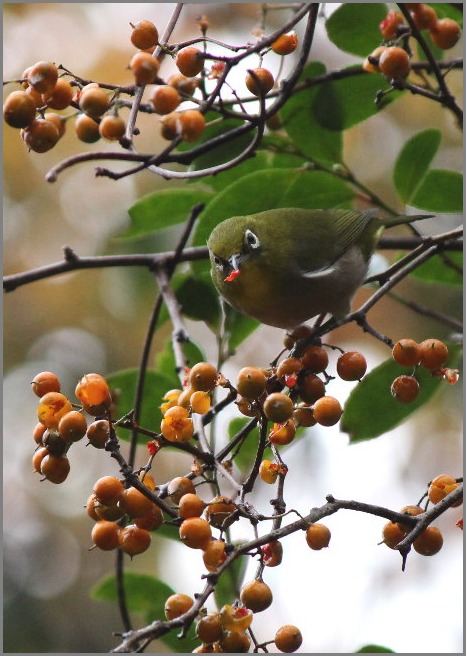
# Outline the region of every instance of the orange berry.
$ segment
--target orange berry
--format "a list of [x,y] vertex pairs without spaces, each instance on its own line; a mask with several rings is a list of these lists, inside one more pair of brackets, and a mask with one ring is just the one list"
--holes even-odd
[[93,492],[97,500],[104,505],[112,505],[117,503],[122,498],[125,489],[123,484],[120,480],[113,476],[105,476],[98,479],[93,486]]
[[194,433],[194,429],[193,422],[189,415],[188,411],[184,408],[180,406],[173,406],[167,410],[161,422],[161,430],[162,434],[168,441],[175,442],[182,442],[189,441],[192,437]]
[[182,496],[187,493],[195,493],[195,488],[192,480],[186,477],[176,477],[169,482],[167,490],[168,495],[175,504],[178,504]]
[[281,424],[275,423],[269,434],[268,439],[271,444],[280,445],[286,445],[293,441],[296,434],[296,426],[292,418]]
[[111,406],[111,397],[107,382],[104,377],[99,374],[93,373],[89,373],[82,377],[75,389],[75,395],[81,402],[88,413],[94,415],[98,414]]
[[404,24],[404,18],[402,14],[396,11],[392,10],[388,12],[387,16],[384,20],[380,22],[379,27],[381,33],[384,39],[392,39],[398,35],[398,27]]
[[65,442],[76,442],[83,438],[86,433],[87,427],[87,422],[82,413],[72,410],[63,416],[60,420],[58,426],[58,433]]
[[197,414],[206,414],[209,410],[211,406],[211,398],[209,393],[199,390],[193,392],[190,398],[190,405],[193,412]]
[[313,413],[312,407],[304,403],[299,403],[293,412],[292,418],[297,427],[310,427],[316,425],[316,420]]
[[26,128],[34,121],[36,113],[36,104],[31,96],[24,91],[17,90],[10,93],[7,97],[3,105],[3,118],[7,124],[14,128]]
[[331,426],[336,424],[340,420],[343,410],[339,401],[335,398],[331,396],[323,396],[314,403],[313,410],[313,414],[316,422],[324,426]]
[[61,456],[65,455],[70,443],[65,441],[59,434],[56,430],[52,429],[46,429],[43,436],[42,441],[43,446],[45,446],[50,454],[56,456]]
[[319,523],[313,523],[307,528],[306,533],[306,540],[309,547],[314,550],[320,550],[323,548],[328,547],[331,537],[331,533],[327,526]]
[[328,354],[325,348],[320,346],[312,345],[306,348],[301,359],[302,363],[304,369],[311,373],[317,374],[325,371],[329,362]]
[[[433,479],[429,486],[428,492],[428,496],[431,502],[435,504],[439,503],[444,498],[458,487],[458,483],[455,478],[448,474],[442,474]],[[455,507],[461,505],[463,499],[461,499],[453,505]]]
[[432,29],[436,27],[437,21],[437,14],[434,8],[422,3],[419,3],[416,8],[413,12],[413,19],[416,25],[420,29]]
[[400,365],[409,367],[416,366],[419,364],[421,357],[421,350],[419,344],[411,338],[400,339],[393,347],[392,352],[393,359]]
[[66,414],[72,410],[72,406],[67,397],[59,392],[49,392],[41,397],[37,412],[39,422],[49,428],[57,429],[60,419]]
[[350,352],[350,351],[343,354],[338,358],[336,368],[337,368],[337,372],[341,379],[347,381],[353,381],[360,380],[364,375],[367,369],[367,363],[365,358],[360,352]]
[[389,522],[384,525],[382,532],[383,541],[388,547],[392,549],[396,549],[397,545],[403,540],[406,534],[403,530],[400,529],[397,523],[393,522]]
[[213,539],[208,543],[206,547],[203,551],[203,561],[208,571],[211,572],[215,571],[219,564],[220,564],[225,560],[226,556],[226,546],[224,540],[217,540]]
[[125,134],[126,128],[126,124],[124,120],[119,116],[113,115],[108,115],[103,117],[99,125],[99,134],[104,138],[111,141],[117,141],[121,139]]
[[[424,513],[424,511],[421,507],[413,505],[407,505],[402,508],[399,512],[410,516],[417,516]],[[397,524],[399,529],[405,533],[405,534],[409,532],[413,527],[407,523],[399,522]]]
[[275,540],[266,544],[261,547],[262,556],[264,564],[269,567],[274,567],[279,565],[282,561],[283,553],[283,549],[282,545],[279,541]]
[[386,49],[380,56],[379,61],[379,65],[381,72],[389,78],[399,79],[407,76],[410,71],[410,60],[406,51],[402,48],[395,46]]
[[391,386],[391,393],[397,400],[403,403],[411,403],[416,399],[419,393],[419,384],[415,377],[403,375],[394,379]]
[[68,459],[65,455],[59,456],[48,453],[41,461],[40,466],[40,472],[51,482],[55,484],[61,484],[67,477],[70,470],[70,464]]
[[99,124],[91,117],[84,113],[82,113],[76,118],[75,125],[75,132],[78,139],[86,143],[93,143],[99,140],[101,136],[99,130]]
[[202,514],[206,506],[205,502],[196,494],[192,493],[189,493],[182,496],[179,503],[179,507],[178,511],[179,515],[182,519],[186,519],[190,517],[200,517]]
[[189,142],[193,142],[199,139],[205,128],[205,117],[201,112],[195,109],[189,109],[179,113],[179,119],[181,127],[181,135],[183,140]]
[[86,435],[88,439],[90,444],[96,448],[101,449],[105,448],[106,443],[110,437],[110,426],[107,420],[102,419],[92,422],[87,429]]
[[47,112],[45,115],[47,121],[52,122],[58,130],[59,140],[64,135],[66,127],[66,121],[64,117],[52,112]]
[[43,153],[47,152],[53,148],[59,140],[60,136],[58,129],[54,122],[46,119],[41,119],[37,118],[26,128],[22,129],[21,135],[24,141],[30,150],[39,153]]
[[[373,50],[371,54],[367,57],[365,59],[362,66],[365,71],[371,73],[380,72],[379,61],[380,56],[387,48],[387,46],[379,46]],[[374,60],[374,64],[371,60]]]
[[217,528],[221,528],[225,520],[229,518],[236,509],[236,505],[227,497],[219,495],[213,498],[207,505],[205,515],[208,522],[213,526]]
[[158,85],[154,87],[149,99],[157,113],[164,115],[171,113],[179,106],[181,99],[179,92],[173,87],[169,85]]
[[420,347],[421,356],[420,361],[421,366],[429,370],[434,371],[441,367],[444,364],[448,357],[448,348],[443,342],[437,339],[428,339],[421,342]]
[[172,389],[165,393],[162,400],[166,402],[160,405],[161,413],[162,411],[163,416],[167,410],[175,405],[179,405],[177,402],[179,397],[183,390],[177,389]]
[[285,337],[283,341],[286,348],[290,349],[294,346],[296,342],[309,336],[311,332],[311,327],[305,324],[300,324],[290,331],[286,331]]
[[279,423],[286,422],[291,416],[293,412],[294,406],[293,402],[289,396],[279,392],[276,392],[269,395],[264,402],[263,409],[267,419],[275,423]]
[[139,527],[135,524],[131,524],[119,530],[118,538],[118,542],[121,549],[126,553],[132,557],[135,555],[142,553],[148,549],[151,543],[151,536],[149,531]]
[[43,424],[39,422],[34,428],[32,435],[34,440],[37,445],[42,445],[42,441],[44,434],[47,429]]
[[216,384],[218,376],[217,369],[212,365],[206,362],[201,362],[193,366],[189,373],[189,380],[191,387],[195,390],[199,390],[208,392],[213,390]]
[[431,28],[430,33],[431,38],[434,44],[441,49],[446,50],[454,47],[461,37],[461,27],[455,20],[448,18],[444,18],[437,21],[435,25]]
[[441,532],[436,526],[429,526],[413,541],[413,547],[415,551],[424,556],[430,556],[434,555],[440,551],[443,545],[443,537]]
[[40,469],[42,461],[49,453],[48,449],[45,447],[39,447],[35,452],[32,459],[33,467],[35,472],[40,473],[41,473],[41,469]]
[[296,626],[290,625],[284,625],[276,632],[274,640],[276,646],[281,652],[288,653],[295,652],[302,645],[302,635],[300,631]]
[[124,512],[132,518],[140,518],[150,512],[154,502],[137,489],[133,487],[129,487],[124,491],[119,500],[119,505]]
[[259,475],[262,480],[266,483],[270,484],[274,484],[279,474],[282,466],[269,460],[263,460],[260,465],[259,470]]
[[58,80],[58,69],[54,63],[41,61],[38,62],[28,69],[27,80],[28,83],[37,93],[44,94],[52,92]]
[[281,35],[272,43],[271,48],[275,53],[283,56],[292,53],[296,49],[298,44],[298,40],[297,36],[295,32],[290,33]]
[[289,387],[293,387],[296,383],[298,372],[303,368],[303,364],[301,360],[297,358],[291,357],[283,360],[278,367],[276,373],[278,380]]
[[201,641],[206,644],[212,644],[222,637],[224,630],[222,625],[220,613],[216,612],[210,612],[199,620],[196,626],[196,634]]
[[253,76],[250,71],[246,78],[245,82],[248,89],[255,96],[265,95],[274,87],[274,78],[269,70],[261,67],[252,70]]
[[187,77],[181,73],[177,73],[170,76],[167,81],[167,84],[173,87],[184,97],[191,97],[198,86],[199,79],[194,77]]
[[202,52],[198,49],[192,46],[188,46],[180,50],[177,55],[175,62],[178,69],[181,73],[187,77],[194,77],[204,69],[204,58]]
[[248,400],[255,400],[265,391],[267,379],[262,370],[257,367],[247,366],[241,369],[238,373],[236,384],[236,389],[241,396]]
[[137,85],[143,85],[152,83],[156,80],[160,66],[160,62],[149,53],[140,51],[136,53],[130,60],[129,67],[133,74]]
[[240,598],[243,604],[254,613],[257,613],[263,611],[271,605],[273,600],[273,595],[271,589],[266,583],[259,579],[255,579],[244,584],[240,592]]
[[219,650],[220,652],[229,653],[247,653],[250,647],[251,641],[249,637],[245,632],[233,631],[226,631],[220,640],[216,644],[214,648]]
[[130,23],[132,28],[131,39],[132,44],[137,48],[141,50],[145,50],[153,48],[157,45],[159,35],[156,27],[150,20],[139,20],[134,24]]
[[97,86],[89,86],[82,89],[79,95],[79,108],[92,118],[98,118],[104,114],[110,107],[110,100],[109,96],[105,90]]
[[204,519],[197,517],[191,517],[184,520],[179,528],[179,535],[181,540],[189,547],[195,549],[205,549],[212,538],[212,534],[210,524]]
[[142,528],[148,531],[153,531],[157,529],[163,523],[164,519],[163,514],[160,508],[153,502],[148,512],[142,516],[134,518],[134,523],[140,528]]
[[119,545],[119,535],[120,527],[115,521],[98,520],[92,529],[91,536],[94,543],[99,549],[106,551],[116,549]]
[[34,377],[31,384],[32,390],[39,398],[43,396],[49,392],[60,392],[60,382],[57,376],[52,372],[45,371],[38,374]]
[[221,618],[221,622],[224,629],[233,632],[245,632],[250,626],[253,619],[253,611],[245,606],[234,606],[227,604],[221,608],[219,613]]
[[174,619],[182,615],[188,611],[193,606],[194,602],[192,598],[185,594],[177,593],[169,596],[165,602],[164,610],[166,618],[170,620]]
[[69,81],[65,80],[64,78],[59,78],[54,88],[50,91],[42,94],[43,102],[52,109],[61,110],[65,109],[71,104],[74,94],[74,90]]
[[297,388],[300,397],[306,404],[312,404],[325,395],[326,388],[325,387],[325,383],[313,372],[300,376]]

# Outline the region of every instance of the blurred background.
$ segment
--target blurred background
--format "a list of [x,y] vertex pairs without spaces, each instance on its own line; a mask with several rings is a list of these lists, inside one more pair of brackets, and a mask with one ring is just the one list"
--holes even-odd
[[[78,272],[27,285],[4,296],[4,652],[107,652],[119,642],[112,634],[122,629],[116,605],[91,601],[88,589],[112,570],[114,554],[89,550],[92,524],[83,507],[97,477],[118,473],[116,465],[105,453],[76,444],[71,453],[71,474],[63,485],[54,486],[32,472],[33,439],[37,401],[30,389],[30,380],[42,369],[56,372],[69,395],[83,372],[108,373],[137,365],[156,288],[149,273],[125,268]],[[384,521],[358,513],[338,513],[326,521],[333,534],[329,550],[310,552],[301,534],[284,540],[285,557],[281,566],[267,571],[267,580],[274,592],[274,605],[254,618],[255,635],[262,640],[271,639],[277,627],[288,622],[300,626],[304,637],[302,652],[348,653],[374,642],[403,653],[462,653],[462,532],[455,527],[462,508],[452,510],[436,522],[446,538],[442,552],[430,559],[413,553],[403,574],[399,555],[379,544]],[[89,146],[77,141],[71,128],[54,149],[44,154],[28,153],[17,131],[6,126],[3,131],[4,185],[4,274],[8,275],[60,261],[65,244],[81,255],[164,250],[174,247],[173,234],[128,244],[117,239],[129,224],[127,209],[144,194],[175,185],[146,172],[117,181],[94,177],[94,164],[82,164],[64,172],[53,185],[45,181],[46,172],[72,153],[115,148],[102,142]],[[325,494],[398,508],[418,501],[430,479],[443,472],[461,476],[462,385],[443,387],[428,406],[402,426],[376,440],[350,447],[347,436],[335,428],[317,430],[286,453],[291,475],[286,478],[287,506],[303,510],[324,504]],[[3,80],[18,79],[25,68],[39,60],[56,61],[83,78],[112,83],[131,83],[128,61],[133,53],[129,23],[145,18],[153,21],[162,33],[175,6],[170,3],[3,3]],[[388,172],[406,139],[425,127],[439,127],[444,138],[434,166],[462,170],[462,138],[449,113],[426,100],[406,96],[381,114],[345,133],[346,163],[367,186],[396,208],[398,201]],[[231,43],[249,41],[260,21],[260,3],[206,5],[186,4],[171,43],[197,36],[196,16],[208,14],[211,37]],[[200,589],[200,555],[176,543],[155,537],[151,549],[128,564],[128,571],[153,573],[177,590],[191,595]],[[394,340],[404,337],[449,339],[448,329],[431,319],[420,319],[387,298],[371,312],[371,324]],[[245,363],[265,367],[281,348],[283,333],[263,326],[228,363],[223,372],[232,378]],[[458,318],[462,317],[460,292],[405,280],[400,293]],[[363,350],[371,369],[389,356],[387,349],[351,326],[338,330],[337,344],[343,348]],[[332,47],[320,22],[312,55],[332,69],[357,61]],[[143,152],[156,152],[163,147],[156,120],[143,119],[136,147]],[[190,461],[161,454],[158,479],[164,481],[189,469]],[[216,357],[213,335],[200,324],[190,322],[191,336],[214,362]],[[288,17],[288,12],[269,12],[267,27],[272,31]],[[332,394],[344,401],[353,384],[334,381]],[[462,75],[460,71],[448,77],[454,95],[462,96]],[[254,501],[260,512],[269,513],[268,496],[260,489]],[[238,539],[251,537],[246,526],[235,527]],[[165,653],[164,644],[153,642],[150,652]],[[278,70],[279,57],[267,62],[273,73]],[[166,60],[163,72],[174,72],[174,63]],[[361,302],[369,292],[363,288],[355,301]],[[144,449],[136,464],[141,465],[147,456]],[[332,12],[337,5],[326,4],[324,12]],[[253,575],[256,563],[252,561],[248,574]],[[4,95],[16,87],[7,84]]]

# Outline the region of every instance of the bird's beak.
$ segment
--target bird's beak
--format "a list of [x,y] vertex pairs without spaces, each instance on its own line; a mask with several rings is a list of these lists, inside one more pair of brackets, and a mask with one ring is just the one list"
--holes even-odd
[[223,280],[226,282],[230,282],[232,281],[241,274],[240,266],[242,257],[240,253],[236,253],[231,256],[228,261],[231,270],[228,276]]

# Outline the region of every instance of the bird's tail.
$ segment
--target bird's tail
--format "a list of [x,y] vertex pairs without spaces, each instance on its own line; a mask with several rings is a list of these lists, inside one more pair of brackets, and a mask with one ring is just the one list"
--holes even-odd
[[432,214],[421,214],[419,215],[398,215],[393,217],[383,218],[383,224],[385,228],[388,228],[404,224],[408,224],[414,221],[426,219],[436,217]]

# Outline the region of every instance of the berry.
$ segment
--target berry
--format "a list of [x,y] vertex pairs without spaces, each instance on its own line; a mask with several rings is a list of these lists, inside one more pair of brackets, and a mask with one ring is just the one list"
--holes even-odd
[[40,472],[51,482],[55,484],[61,484],[67,477],[70,470],[70,464],[68,458],[65,456],[59,456],[48,453],[42,460],[40,464]]
[[94,416],[106,411],[110,406],[112,401],[109,389],[105,378],[99,374],[91,373],[84,376],[78,383],[75,389],[75,395],[81,402],[85,410],[90,414]]
[[312,407],[304,403],[299,403],[293,412],[292,418],[294,422],[297,427],[310,427],[316,425],[316,421],[313,412]]
[[158,40],[158,30],[152,22],[148,20],[140,20],[134,24],[130,23],[132,28],[131,39],[132,44],[137,48],[141,50],[145,50],[156,47]]
[[60,419],[66,414],[72,410],[72,405],[65,395],[59,392],[49,392],[41,397],[37,412],[39,422],[46,426],[48,428],[57,429]]
[[106,443],[110,437],[110,426],[107,420],[102,419],[93,422],[89,426],[86,434],[90,444],[96,448],[101,449],[105,448]]
[[288,349],[290,349],[294,346],[296,342],[309,336],[311,332],[311,328],[306,324],[302,324],[297,326],[293,329],[285,334],[284,342],[284,346]]
[[320,550],[323,548],[328,547],[331,537],[331,533],[327,526],[319,523],[313,523],[307,528],[306,533],[306,540],[309,547],[314,550]]
[[289,387],[294,387],[297,379],[297,375],[303,367],[302,361],[294,357],[290,357],[283,360],[278,367],[276,373],[278,380]]
[[184,141],[191,142],[197,141],[203,132],[205,127],[205,119],[203,114],[199,111],[195,109],[189,109],[179,113],[179,117],[181,128],[181,136]]
[[259,470],[259,475],[262,480],[266,483],[270,484],[274,484],[279,474],[282,466],[269,460],[263,460],[260,465]]
[[461,37],[461,27],[455,20],[448,18],[444,18],[437,21],[437,23],[431,28],[430,33],[431,38],[434,44],[441,49],[446,50],[454,47]]
[[34,440],[37,445],[42,445],[42,441],[45,431],[47,430],[45,426],[39,422],[34,428],[32,435]]
[[58,130],[59,140],[64,135],[66,127],[66,121],[64,117],[52,112],[47,112],[45,115],[47,121],[52,122]]
[[193,606],[194,602],[192,598],[185,594],[177,593],[169,596],[165,602],[164,610],[166,618],[170,620],[174,619],[182,615],[188,611]]
[[236,509],[235,504],[228,498],[224,496],[215,496],[208,504],[206,508],[205,515],[208,522],[213,526],[217,528],[221,528],[225,520],[229,518]]
[[383,52],[381,54],[379,60],[379,65],[381,72],[389,78],[398,79],[406,77],[410,70],[410,61],[407,52],[402,48],[394,46],[388,48]]
[[21,135],[28,148],[38,153],[43,153],[47,152],[53,148],[60,138],[59,132],[54,122],[46,119],[35,119],[28,127],[23,129]]
[[274,87],[274,78],[270,71],[264,68],[257,68],[252,70],[252,75],[250,71],[246,78],[245,82],[248,89],[253,95],[258,96],[265,95]]
[[253,619],[253,612],[245,606],[233,606],[226,604],[220,610],[220,615],[223,628],[226,630],[234,632],[245,632],[250,626]]
[[126,553],[132,557],[135,555],[142,553],[148,549],[151,543],[151,537],[150,532],[133,524],[131,524],[121,529],[118,535],[118,540],[120,548]]
[[196,626],[196,634],[203,643],[212,644],[217,641],[222,637],[224,630],[222,625],[220,613],[216,612],[210,612],[199,620]]
[[180,135],[181,131],[181,125],[179,119],[179,112],[172,112],[166,115],[160,120],[161,126],[161,136],[165,139],[170,141],[176,138]]
[[225,560],[226,556],[226,546],[224,540],[217,540],[213,539],[208,543],[206,547],[203,551],[203,561],[208,571],[211,572],[215,571],[218,566]]
[[129,67],[133,74],[137,85],[144,85],[154,82],[157,77],[160,66],[160,62],[149,53],[141,51],[135,54],[130,60]]
[[388,547],[392,549],[396,549],[397,545],[403,540],[405,536],[405,532],[400,529],[397,523],[393,522],[389,522],[384,525],[382,533],[383,541]]
[[32,123],[35,118],[36,112],[36,104],[31,96],[30,96],[24,91],[17,90],[9,94],[3,105],[3,118],[7,124],[14,128],[26,128]]
[[149,99],[157,113],[163,115],[171,113],[179,106],[181,99],[179,92],[173,87],[169,85],[157,85],[153,90]]
[[275,423],[269,434],[268,439],[271,444],[280,445],[286,445],[290,443],[294,438],[296,434],[296,426],[292,418],[281,424]]
[[179,528],[179,535],[181,540],[189,547],[195,549],[205,549],[212,538],[212,534],[210,524],[204,519],[197,517],[191,517],[184,520]]
[[190,517],[200,517],[204,511],[206,504],[197,494],[189,493],[182,496],[179,503],[179,507],[178,511],[179,515],[182,519],[186,519]]
[[137,489],[133,487],[130,487],[124,491],[119,500],[119,505],[124,512],[132,518],[139,518],[145,516],[151,509],[154,502]]
[[[430,501],[435,504],[439,503],[447,495],[458,487],[458,483],[455,478],[448,474],[442,474],[433,479],[429,486],[428,495]],[[463,499],[461,499],[452,506],[454,507],[461,505]]]
[[248,400],[254,400],[260,397],[265,390],[267,380],[263,371],[257,367],[248,366],[242,368],[238,373],[236,384],[236,389],[241,396]]
[[86,511],[88,516],[96,522],[100,520],[100,518],[97,514],[95,508],[95,507],[98,503],[94,494],[92,493],[88,498],[86,504]]
[[31,384],[32,390],[39,398],[43,396],[49,392],[60,392],[60,382],[56,374],[46,371],[38,374],[34,377]]
[[94,143],[100,139],[99,124],[92,118],[86,114],[82,113],[76,118],[75,125],[75,131],[78,139],[86,143]]
[[62,417],[58,425],[58,432],[61,438],[66,442],[76,442],[83,438],[86,433],[87,427],[87,422],[84,416],[79,411],[72,410]]
[[[387,46],[380,46],[375,48],[373,52],[367,57],[365,59],[362,66],[365,71],[371,73],[380,72],[379,61],[380,56],[387,48]],[[374,60],[375,64],[374,62],[370,60]]]
[[448,348],[443,342],[437,339],[428,339],[421,342],[420,347],[421,356],[420,361],[421,366],[431,371],[437,370],[448,358]]
[[308,374],[301,376],[298,383],[297,390],[302,401],[308,404],[312,404],[325,395],[326,388],[324,383],[315,373],[308,373]]
[[300,631],[296,626],[290,625],[284,625],[276,632],[274,640],[276,646],[281,652],[288,653],[295,652],[302,645],[302,635]]
[[217,369],[212,365],[206,362],[201,362],[193,366],[189,373],[189,380],[191,387],[195,390],[199,390],[208,392],[213,390],[216,384],[218,375]]
[[167,392],[163,397],[163,401],[166,401],[160,405],[161,412],[162,412],[163,416],[167,410],[175,405],[178,405],[177,401],[179,397],[183,390],[177,389],[172,389]]
[[412,367],[419,364],[421,357],[421,350],[419,344],[411,338],[406,338],[398,341],[394,346],[392,350],[392,356],[395,361],[402,366]]
[[35,472],[40,473],[41,473],[41,469],[40,469],[42,461],[49,453],[48,449],[45,447],[39,447],[35,452],[32,459],[33,467]]
[[434,555],[440,551],[443,545],[443,537],[441,531],[437,528],[433,526],[429,526],[413,541],[413,547],[415,551],[424,556],[430,556]]
[[91,536],[94,544],[100,549],[106,551],[116,549],[119,545],[119,535],[120,527],[115,521],[100,520],[97,521],[92,530]]
[[291,416],[294,408],[294,404],[290,397],[280,392],[276,392],[269,395],[264,402],[263,409],[267,419],[275,423],[279,423],[286,422]]
[[427,4],[419,3],[413,11],[413,19],[416,25],[420,29],[434,29],[437,23],[437,14],[435,10]]
[[235,402],[239,411],[244,415],[248,417],[258,417],[260,413],[256,405],[252,402],[245,398],[239,397],[236,402]]
[[99,134],[104,138],[111,141],[117,141],[121,139],[125,134],[126,128],[126,124],[124,120],[119,116],[113,115],[108,115],[103,117],[99,125]]
[[180,406],[173,406],[167,410],[161,422],[161,431],[163,436],[170,442],[185,442],[190,440],[194,433],[194,429],[193,422],[189,415],[188,411],[184,408]]
[[[417,516],[424,513],[424,511],[421,507],[413,505],[407,505],[402,508],[399,512],[410,516]],[[401,522],[397,523],[398,528],[406,534],[412,529],[412,526],[408,524]]]
[[163,514],[160,508],[153,502],[148,512],[141,517],[135,518],[134,523],[140,528],[142,528],[148,531],[153,531],[157,529],[163,523],[164,519]]
[[41,61],[38,62],[28,69],[27,80],[28,83],[37,93],[44,94],[52,92],[58,80],[58,70],[54,63]]
[[169,482],[167,490],[168,495],[175,504],[178,504],[182,496],[187,493],[195,493],[195,488],[192,480],[186,477],[176,477]]
[[324,426],[333,426],[340,420],[343,410],[339,401],[335,398],[331,396],[323,396],[314,403],[313,410],[313,414],[316,422]]
[[204,69],[204,58],[202,52],[198,49],[192,46],[184,48],[178,52],[175,62],[178,69],[185,77],[194,77]]
[[[245,632],[233,631],[227,631],[221,639],[216,644],[221,652],[230,653],[247,653],[250,647],[251,641],[249,637]],[[217,647],[213,648],[217,650]]]
[[265,566],[272,567],[278,566],[282,561],[283,553],[283,549],[282,545],[279,541],[275,540],[262,546],[261,549],[263,561]]
[[281,35],[272,43],[271,48],[275,53],[283,56],[292,53],[296,49],[298,44],[298,40],[297,36],[295,32],[290,33]]
[[391,394],[399,401],[406,404],[413,402],[417,397],[419,393],[419,382],[412,376],[401,375],[393,380],[391,387]]
[[117,521],[121,519],[124,515],[123,510],[116,503],[111,505],[107,505],[101,504],[95,497],[94,506],[94,512],[97,517],[97,520]]
[[193,412],[197,414],[206,414],[209,410],[211,406],[211,398],[209,393],[199,390],[193,392],[190,398],[190,405]]
[[388,40],[393,38],[397,36],[398,32],[398,27],[404,24],[404,18],[402,14],[396,11],[392,10],[388,12],[387,16],[384,20],[380,22],[379,27],[381,33],[384,38]]
[[176,73],[168,77],[167,84],[175,88],[182,96],[187,97],[192,96],[198,86],[199,78],[191,77],[186,77],[180,73]]
[[74,95],[74,91],[69,81],[68,81],[63,78],[59,78],[53,90],[42,94],[43,101],[50,109],[62,110],[66,108],[71,104]]
[[98,479],[93,486],[93,492],[99,502],[105,505],[114,505],[121,499],[125,491],[123,483],[115,477],[111,476],[105,476]]
[[303,367],[310,373],[318,374],[325,371],[329,362],[327,351],[322,346],[311,345],[305,350],[301,359]]
[[348,381],[353,381],[360,380],[364,375],[367,369],[367,363],[365,358],[360,352],[347,352],[338,357],[336,368],[337,368],[337,372],[341,379]]
[[79,95],[79,108],[92,118],[98,118],[104,114],[110,107],[110,98],[105,90],[97,86],[88,85],[82,89]]
[[260,612],[268,608],[272,604],[273,596],[271,589],[266,583],[259,579],[255,579],[243,585],[240,592],[240,598],[243,604],[254,613]]
[[47,449],[50,454],[56,456],[64,456],[70,443],[65,441],[59,434],[56,430],[50,429],[46,429],[42,439],[42,443]]

